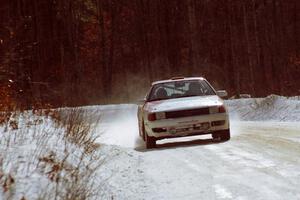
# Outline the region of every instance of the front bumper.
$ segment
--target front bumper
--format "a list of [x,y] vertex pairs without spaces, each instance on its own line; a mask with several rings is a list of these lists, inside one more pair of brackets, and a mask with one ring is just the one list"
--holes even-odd
[[153,121],[145,121],[145,129],[148,135],[154,137],[158,139],[177,137],[181,137],[193,135],[197,135],[210,134],[217,131],[225,130],[229,130],[229,117],[227,113],[218,113],[214,114],[188,117],[172,119],[165,119]]

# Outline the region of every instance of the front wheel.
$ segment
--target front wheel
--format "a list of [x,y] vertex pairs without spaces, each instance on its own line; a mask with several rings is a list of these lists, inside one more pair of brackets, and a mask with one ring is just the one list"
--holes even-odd
[[224,133],[221,134],[221,141],[226,141],[230,140],[230,130],[226,130],[222,132]]
[[212,134],[213,139],[218,139],[219,137],[221,141],[226,141],[230,140],[230,130],[228,129],[229,130],[224,130],[216,132]]
[[156,146],[156,141],[155,137],[148,136],[148,135],[145,131],[145,136],[146,148],[149,149],[157,147]]
[[144,122],[140,123],[139,124],[139,134],[145,142],[145,131]]

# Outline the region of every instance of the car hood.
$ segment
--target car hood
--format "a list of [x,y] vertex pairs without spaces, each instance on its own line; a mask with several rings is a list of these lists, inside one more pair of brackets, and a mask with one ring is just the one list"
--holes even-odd
[[144,109],[149,112],[161,112],[182,110],[186,110],[205,107],[216,106],[222,105],[223,103],[222,99],[220,98],[216,95],[211,95],[213,96],[198,96],[192,97],[176,98],[172,99],[164,100],[149,102],[146,103]]

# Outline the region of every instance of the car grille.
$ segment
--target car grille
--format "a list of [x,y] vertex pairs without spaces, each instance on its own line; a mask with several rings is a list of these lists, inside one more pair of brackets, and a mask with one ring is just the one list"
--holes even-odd
[[174,111],[166,112],[166,117],[167,119],[172,118],[177,118],[193,116],[202,115],[206,115],[210,113],[208,107],[204,108],[200,108],[198,109],[188,110]]

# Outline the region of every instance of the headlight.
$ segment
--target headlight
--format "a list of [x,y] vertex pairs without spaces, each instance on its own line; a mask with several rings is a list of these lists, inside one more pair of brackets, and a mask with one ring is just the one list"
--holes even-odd
[[160,112],[156,113],[156,119],[158,120],[167,118],[166,117],[166,116],[165,112]]
[[214,106],[209,108],[209,110],[210,114],[223,113],[227,112],[226,111],[226,109],[224,105],[219,105],[221,106]]
[[209,107],[209,112],[210,114],[214,114],[219,112],[219,110],[218,106],[212,106],[214,107]]

